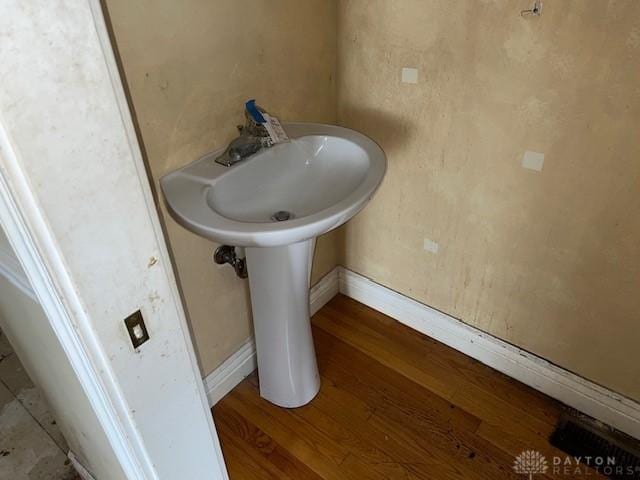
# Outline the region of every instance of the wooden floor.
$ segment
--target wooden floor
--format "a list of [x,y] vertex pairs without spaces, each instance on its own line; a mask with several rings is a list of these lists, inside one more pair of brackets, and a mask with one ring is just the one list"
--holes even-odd
[[[536,450],[546,456],[549,466],[547,473],[532,478],[568,478],[567,471],[553,472],[551,457],[555,455],[566,456],[547,442],[562,409],[560,404],[454,350],[418,333],[379,313],[339,294],[313,317],[313,330],[322,382],[320,393],[308,406],[291,410],[277,407],[259,397],[256,375],[250,376],[214,407],[213,411],[231,480],[270,479],[479,479],[517,479],[530,478],[513,472],[514,458],[524,450]],[[601,478],[591,471],[582,474],[571,467],[569,477]]]

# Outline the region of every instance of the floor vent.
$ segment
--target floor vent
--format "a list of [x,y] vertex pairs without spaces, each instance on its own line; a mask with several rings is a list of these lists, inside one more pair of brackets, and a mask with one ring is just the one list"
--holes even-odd
[[597,470],[608,478],[618,480],[640,479],[640,449],[636,440],[602,426],[591,420],[568,415],[564,415],[550,439],[551,444],[564,452]]

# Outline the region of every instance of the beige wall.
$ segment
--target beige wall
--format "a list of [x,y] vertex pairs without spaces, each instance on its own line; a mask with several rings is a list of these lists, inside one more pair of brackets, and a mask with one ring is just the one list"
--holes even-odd
[[[253,96],[284,120],[336,121],[370,135],[383,146],[389,157],[389,173],[374,201],[341,232],[319,242],[314,280],[338,263],[622,393],[640,400],[640,363],[635,352],[640,344],[640,241],[640,69],[640,1],[545,0],[542,18],[521,18],[520,13],[531,1],[368,0],[304,1],[233,0],[170,2],[107,0],[154,180],[231,139],[241,118],[243,100]],[[250,332],[247,286],[228,269],[212,266],[210,258],[214,245],[184,230],[164,215],[204,373],[208,373],[241,344]],[[519,162],[527,149],[546,154],[542,173],[523,169]],[[400,71],[403,66],[419,68],[418,85],[401,84]],[[440,244],[437,255],[424,250],[425,238]]]
[[[219,0],[151,1],[107,0],[106,4],[147,155],[152,179],[156,183],[161,176],[196,159],[207,152],[224,145],[237,134],[235,126],[241,123],[244,101],[251,97],[280,119],[335,123],[336,4],[332,0]],[[187,231],[175,223],[163,209],[163,215],[187,308],[203,375],[209,373],[238,348],[250,336],[250,313],[247,282],[237,279],[231,268],[215,266],[211,259],[216,245]],[[331,235],[318,241],[313,278],[317,280],[337,263]]]
[[[346,227],[346,266],[396,290],[417,299],[617,391],[640,400],[640,87],[640,2],[633,0],[545,0],[542,18],[521,18],[518,11],[533,3],[528,0],[508,1],[342,0],[338,12],[338,120],[342,124],[362,131],[377,140],[388,154],[389,172],[374,201]],[[521,168],[520,161],[526,149],[546,154],[543,171],[539,173]],[[419,83],[413,86],[399,82],[402,66],[419,68]],[[440,244],[437,255],[423,250],[425,237]]]

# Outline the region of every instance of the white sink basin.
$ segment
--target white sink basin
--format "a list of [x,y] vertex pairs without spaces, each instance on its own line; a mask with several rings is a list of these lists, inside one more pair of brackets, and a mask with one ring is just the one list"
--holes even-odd
[[309,281],[316,237],[343,224],[365,206],[383,179],[386,169],[386,156],[379,146],[366,136],[349,129],[328,125],[293,123],[283,125],[292,142],[275,145],[229,167],[217,164],[215,160],[223,149],[211,153],[193,163],[162,178],[161,186],[173,217],[187,229],[217,242],[246,248],[246,253],[258,363],[261,396],[278,405],[291,408],[306,404],[317,394],[320,385],[309,318]]
[[[261,247],[286,245],[313,238],[339,226],[356,214],[369,200],[382,180],[386,169],[386,159],[384,153],[376,143],[358,132],[337,126],[297,123],[284,125],[292,142],[276,145],[230,167],[226,167],[213,162],[222,150],[211,153],[184,168],[168,174],[160,182],[173,217],[186,228],[198,234],[221,243],[245,247]],[[278,222],[272,219],[273,214],[283,211],[291,213],[290,220]]]

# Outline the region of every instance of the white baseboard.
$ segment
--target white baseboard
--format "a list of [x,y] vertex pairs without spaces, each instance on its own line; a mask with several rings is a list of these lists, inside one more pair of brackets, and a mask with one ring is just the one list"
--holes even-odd
[[209,406],[213,406],[245,378],[249,375],[257,368],[257,364],[255,344],[253,338],[249,338],[236,352],[212,372],[203,379]]
[[[518,348],[448,315],[416,301],[342,267],[336,267],[311,289],[310,296],[312,314],[328,302],[338,291],[370,307],[503,373],[576,409],[636,438],[640,438],[640,404],[553,364],[531,353]],[[251,338],[231,357],[204,379],[209,402],[212,406],[231,390],[256,368],[255,346]]]
[[557,366],[543,359],[468,325],[457,319],[418,302],[346,269],[339,267],[340,292],[374,309],[499,371],[576,409],[636,438],[640,438],[640,404]]
[[[257,368],[256,350],[254,340],[250,338],[230,357],[211,373],[204,378],[205,390],[210,406],[214,405]],[[310,310],[312,315],[316,312],[338,293],[339,277],[339,267],[336,267],[310,289]]]
[[328,273],[310,289],[310,312],[312,316],[314,314],[336,295],[339,293],[339,274],[341,267],[336,267]]

